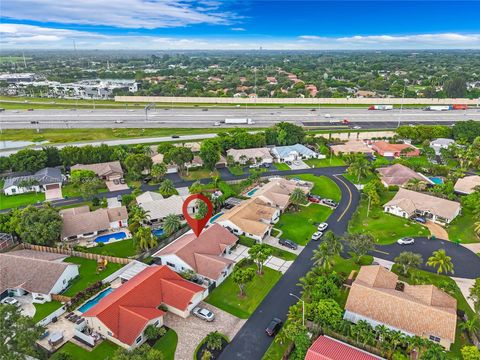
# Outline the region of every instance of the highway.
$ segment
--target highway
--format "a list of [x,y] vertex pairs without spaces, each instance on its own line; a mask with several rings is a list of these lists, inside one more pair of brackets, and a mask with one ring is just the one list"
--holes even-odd
[[[263,109],[243,107],[231,109],[213,108],[200,108],[174,109],[150,109],[147,114],[144,109],[105,109],[87,110],[83,109],[71,110],[7,110],[0,113],[0,125],[2,129],[55,128],[59,129],[74,128],[155,128],[159,127],[172,128],[196,128],[213,127],[215,122],[220,122],[228,118],[251,118],[256,124],[249,127],[267,127],[281,121],[288,121],[301,125],[312,126],[331,127],[339,126],[341,121],[347,118],[350,122],[350,126],[360,126],[365,129],[374,128],[390,128],[395,127],[399,124],[442,124],[449,125],[459,121],[472,120],[480,121],[480,109],[474,109],[454,111],[436,112],[413,109],[382,111],[369,111],[365,109],[353,108],[281,108]],[[221,124],[221,127],[243,126]]]

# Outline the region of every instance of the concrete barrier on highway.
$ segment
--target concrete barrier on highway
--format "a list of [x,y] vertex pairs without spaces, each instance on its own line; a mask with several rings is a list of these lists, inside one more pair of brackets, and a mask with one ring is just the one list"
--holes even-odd
[[401,98],[235,98],[213,97],[177,97],[155,96],[115,96],[115,102],[158,103],[169,104],[173,103],[196,104],[264,104],[302,104],[307,105],[328,104],[349,105],[362,104],[366,105],[379,104],[394,104],[398,105],[402,104],[443,105],[460,104],[477,105],[480,101],[476,99],[470,99],[460,98],[456,99],[406,98],[402,100]]

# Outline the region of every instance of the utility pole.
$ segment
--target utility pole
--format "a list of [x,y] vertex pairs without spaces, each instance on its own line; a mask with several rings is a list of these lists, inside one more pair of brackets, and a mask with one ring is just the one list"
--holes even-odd
[[302,302],[302,325],[304,328],[305,324],[305,304],[304,300],[303,300],[296,295],[292,293],[289,294],[289,295],[296,298],[297,299]]

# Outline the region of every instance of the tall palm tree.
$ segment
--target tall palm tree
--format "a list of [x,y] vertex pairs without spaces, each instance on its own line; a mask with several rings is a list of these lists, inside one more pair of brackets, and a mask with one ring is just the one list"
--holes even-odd
[[159,190],[161,194],[167,196],[172,195],[176,193],[176,190],[173,183],[170,179],[164,179],[160,185]]
[[169,235],[173,234],[175,232],[180,229],[181,225],[181,222],[178,216],[174,214],[169,214],[164,218],[163,223],[163,228],[166,234]]
[[299,205],[306,203],[307,199],[307,198],[304,192],[299,188],[295,188],[292,192],[290,196],[290,200],[291,204],[296,208],[294,209],[298,209]]
[[466,331],[469,335],[475,333],[480,327],[478,320],[478,318],[475,314],[474,316],[466,321],[459,324],[459,328],[464,331]]
[[356,158],[350,165],[347,171],[356,177],[357,177],[357,181],[359,184],[361,177],[366,176],[369,172],[369,165],[367,160],[363,157],[356,157]]
[[340,255],[343,250],[343,245],[339,238],[332,231],[328,231],[323,237],[323,243],[327,244],[328,249],[330,253],[332,256],[339,255]]
[[333,256],[330,252],[327,244],[325,243],[321,243],[319,247],[313,251],[312,261],[313,260],[314,261],[314,265],[319,267],[323,269],[323,270],[327,272],[328,271],[332,268],[333,264]]
[[432,267],[437,268],[437,274],[445,273],[449,272],[453,274],[454,272],[454,266],[452,262],[451,257],[447,255],[444,249],[440,249],[438,250],[433,252],[432,255],[428,259],[426,263],[427,265]]
[[406,185],[407,187],[408,188],[415,191],[421,191],[426,189],[426,182],[419,179],[413,178],[408,181]]

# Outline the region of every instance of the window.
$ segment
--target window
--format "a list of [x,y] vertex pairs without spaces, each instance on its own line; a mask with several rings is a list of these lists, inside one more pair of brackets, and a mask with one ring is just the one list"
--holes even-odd
[[136,340],[137,345],[139,342],[141,342],[142,338],[142,336],[139,336]]
[[172,263],[167,261],[166,264],[171,267],[175,268],[176,267],[175,264]]
[[113,336],[113,334],[109,331],[107,331],[108,336]]
[[157,320],[157,322],[156,320],[154,324],[153,324],[155,327],[159,325],[159,320]]
[[436,342],[440,342],[441,339],[439,337],[432,335],[430,335],[429,338],[430,340]]

